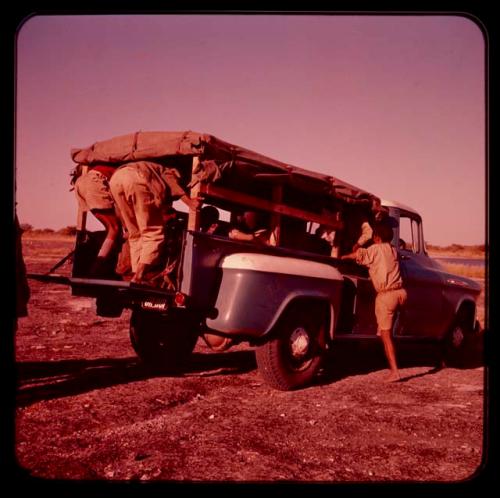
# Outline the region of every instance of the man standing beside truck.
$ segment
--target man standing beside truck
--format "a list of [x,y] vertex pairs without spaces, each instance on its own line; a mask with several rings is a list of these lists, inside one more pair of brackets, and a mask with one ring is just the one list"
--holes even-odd
[[17,331],[17,318],[28,316],[28,309],[27,305],[30,297],[30,290],[27,279],[26,272],[26,268],[23,257],[22,244],[22,233],[23,231],[20,226],[17,215],[15,213],[15,258],[16,300],[16,307],[15,328]]
[[367,248],[358,248],[352,253],[342,256],[341,259],[351,259],[360,264],[368,267],[369,274],[377,295],[375,301],[375,313],[377,321],[377,333],[381,338],[391,373],[387,380],[391,382],[400,381],[400,376],[398,370],[394,345],[391,337],[395,313],[397,309],[405,304],[407,299],[407,293],[403,286],[396,249],[391,245],[392,235],[392,229],[387,222],[380,222],[375,225],[373,233],[374,244]]

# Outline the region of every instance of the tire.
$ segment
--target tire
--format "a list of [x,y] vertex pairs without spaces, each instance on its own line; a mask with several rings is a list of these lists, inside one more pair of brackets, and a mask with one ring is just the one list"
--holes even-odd
[[295,306],[286,311],[271,339],[256,349],[256,362],[261,375],[268,385],[276,389],[285,391],[295,389],[309,384],[317,373],[321,365],[325,348],[325,333],[327,321],[325,307],[314,303],[314,304]]
[[464,367],[473,356],[475,347],[474,342],[475,337],[474,330],[471,326],[471,321],[465,309],[460,309],[450,329],[446,335],[442,347],[442,366],[459,367]]
[[168,315],[163,315],[156,313],[133,310],[130,322],[130,339],[132,347],[144,364],[154,370],[174,372],[180,370],[194,349],[198,337],[199,325],[196,320],[186,314],[173,313]]

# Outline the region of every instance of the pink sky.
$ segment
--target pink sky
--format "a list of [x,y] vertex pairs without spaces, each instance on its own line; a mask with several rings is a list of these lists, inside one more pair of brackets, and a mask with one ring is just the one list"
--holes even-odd
[[17,47],[17,210],[21,223],[57,229],[76,223],[76,203],[73,192],[69,192],[70,149],[138,130],[192,130],[204,132],[286,162],[335,176],[387,199],[400,201],[419,211],[424,220],[424,238],[432,244],[479,244],[485,242],[485,44],[481,31],[473,21],[459,16],[362,16],[139,15],[130,16],[34,16],[20,28]]

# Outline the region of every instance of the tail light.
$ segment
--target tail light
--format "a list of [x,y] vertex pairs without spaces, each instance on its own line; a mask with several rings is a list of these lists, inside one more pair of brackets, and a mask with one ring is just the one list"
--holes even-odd
[[175,293],[174,302],[177,307],[184,307],[186,302],[186,295],[180,292]]

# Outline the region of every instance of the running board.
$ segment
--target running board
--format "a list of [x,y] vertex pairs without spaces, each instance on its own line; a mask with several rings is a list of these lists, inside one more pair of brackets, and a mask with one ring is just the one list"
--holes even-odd
[[[376,334],[363,334],[341,333],[336,333],[333,338],[334,341],[348,341],[365,340],[369,340],[380,339]],[[439,338],[420,337],[415,335],[411,336],[404,336],[399,335],[392,338],[398,342],[403,341],[410,341],[427,342],[431,343],[435,342],[439,342]]]

